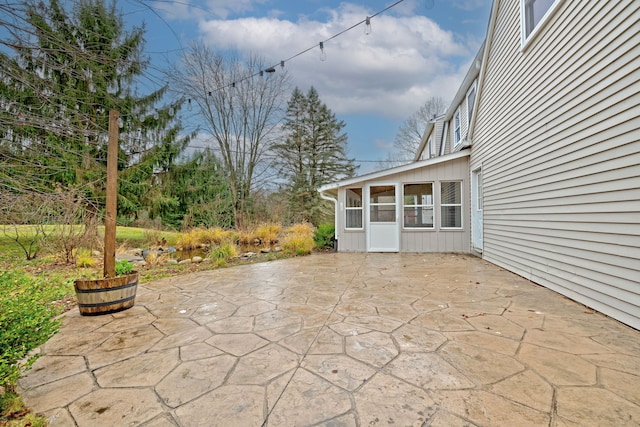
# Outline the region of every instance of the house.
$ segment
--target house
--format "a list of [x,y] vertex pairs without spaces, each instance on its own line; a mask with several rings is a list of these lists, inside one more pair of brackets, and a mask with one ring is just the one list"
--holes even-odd
[[428,125],[420,149],[410,164],[334,183],[320,188],[322,196],[336,201],[336,233],[339,251],[397,251],[424,252],[437,251],[471,253],[597,310],[640,330],[640,1],[595,2],[578,0],[494,0],[485,42],[448,111]]

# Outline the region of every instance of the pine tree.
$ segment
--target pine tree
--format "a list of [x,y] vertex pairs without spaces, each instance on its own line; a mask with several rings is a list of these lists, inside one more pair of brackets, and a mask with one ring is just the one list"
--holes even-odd
[[13,192],[46,192],[55,187],[81,189],[91,206],[99,206],[104,196],[108,115],[110,108],[119,111],[121,116],[119,167],[121,174],[118,205],[120,215],[134,216],[157,194],[152,191],[156,172],[170,168],[191,137],[181,137],[181,128],[175,117],[178,105],[157,106],[164,98],[166,87],[142,96],[136,93],[134,86],[144,74],[148,62],[142,57],[144,27],[137,27],[127,33],[114,2],[108,7],[103,0],[79,0],[69,12],[59,0],[51,0],[47,3],[23,3],[23,9],[16,9],[11,31],[15,39],[9,43],[15,50],[15,57],[3,56],[0,66],[0,120],[2,163],[10,166],[0,178],[0,189]]
[[354,160],[346,158],[347,135],[342,133],[345,123],[337,119],[334,113],[321,101],[315,88],[311,87],[306,96],[296,87],[289,101],[286,117],[283,126],[286,136],[283,142],[275,145],[274,149],[280,171],[288,183],[290,220],[295,221],[306,220],[316,225],[325,220],[331,211],[327,207],[325,201],[321,199],[317,191],[319,187],[332,181],[355,175],[357,168],[354,164]]

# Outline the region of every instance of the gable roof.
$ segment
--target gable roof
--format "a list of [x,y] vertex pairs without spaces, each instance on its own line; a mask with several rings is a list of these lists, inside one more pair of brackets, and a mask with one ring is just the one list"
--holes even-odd
[[417,161],[407,164],[387,169],[382,170],[367,174],[346,179],[321,186],[318,190],[320,192],[338,189],[338,188],[352,185],[383,178],[391,175],[405,172],[442,163],[456,159],[469,156],[470,154],[470,150],[463,150],[448,155],[436,157],[431,159]]
[[[414,157],[414,161],[418,161],[422,155],[428,141],[428,137],[434,126],[435,122],[442,121],[447,121],[451,119],[457,109],[465,98],[468,91],[483,67],[482,67],[486,42],[483,42],[475,56],[472,63],[448,108],[444,114],[429,122],[426,128],[419,146]],[[474,111],[477,104],[478,96],[476,96],[474,107]]]

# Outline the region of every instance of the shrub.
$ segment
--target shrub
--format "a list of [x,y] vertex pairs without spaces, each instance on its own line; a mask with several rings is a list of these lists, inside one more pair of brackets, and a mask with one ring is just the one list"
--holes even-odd
[[149,229],[147,228],[143,230],[143,239],[142,243],[147,247],[159,245],[162,240],[162,231],[155,229]]
[[117,276],[124,275],[131,273],[133,270],[133,265],[130,261],[124,260],[120,260],[115,262],[115,271]]
[[254,240],[257,238],[254,230],[240,230],[237,234],[237,244],[245,246],[252,245],[254,244]]
[[214,244],[218,245],[224,241],[229,239],[231,235],[231,231],[222,229],[221,227],[215,227],[209,228],[204,232],[205,243]]
[[259,225],[255,231],[255,237],[260,240],[261,243],[265,245],[269,245],[278,241],[278,237],[282,230],[282,226],[278,224],[274,223],[268,223],[270,224]]
[[[38,280],[16,270],[2,270],[0,274],[0,386],[11,388],[20,375],[20,361],[24,359],[31,350],[44,343],[56,332],[60,325],[60,321],[52,319],[62,310],[51,303],[66,294],[69,290],[50,282],[42,286],[42,280]],[[35,357],[29,357],[25,365],[29,366],[35,361]]]
[[309,236],[313,236],[315,231],[314,226],[310,223],[306,222],[302,222],[293,225],[289,227],[286,231],[291,234],[305,235]]
[[320,224],[316,230],[314,236],[314,240],[316,247],[321,248],[333,248],[333,243],[335,236],[335,226],[332,224]]
[[93,257],[91,249],[81,248],[76,249],[75,263],[77,267],[86,268],[95,267],[97,263]]
[[189,231],[181,233],[177,240],[177,246],[178,246],[185,250],[193,249],[198,247],[200,243],[201,236],[201,232],[197,229],[193,229]]
[[151,266],[157,266],[162,264],[163,262],[163,256],[158,253],[158,252],[154,250],[155,251],[149,251],[146,255],[145,259],[146,265]]
[[281,246],[283,250],[299,255],[309,254],[315,248],[314,239],[314,227],[308,223],[299,223],[301,224],[296,224],[288,228],[285,235],[281,241]]
[[214,260],[224,260],[238,256],[238,250],[234,243],[227,242],[223,242],[220,246],[213,248],[210,253],[210,258]]

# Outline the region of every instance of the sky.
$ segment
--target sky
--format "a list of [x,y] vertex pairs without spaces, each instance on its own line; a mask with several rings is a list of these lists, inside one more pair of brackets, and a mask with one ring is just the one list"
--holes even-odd
[[[404,121],[432,96],[439,96],[448,101],[453,97],[485,36],[491,4],[491,0],[400,0],[359,0],[336,1],[332,0],[118,0],[118,6],[124,12],[125,25],[146,25],[146,51],[155,67],[162,68],[163,64],[176,59],[194,41],[201,41],[220,51],[232,50],[244,54],[256,53],[272,64],[294,57],[284,63],[293,84],[306,93],[311,86],[315,87],[321,99],[346,126],[344,130],[348,137],[348,156],[361,165],[359,174],[382,168],[377,161],[386,159],[392,148],[397,131]],[[370,15],[371,32],[366,35],[364,23],[334,38],[330,38],[364,20]],[[322,62],[318,45],[323,40],[326,59]],[[308,52],[294,56],[310,48]]]

